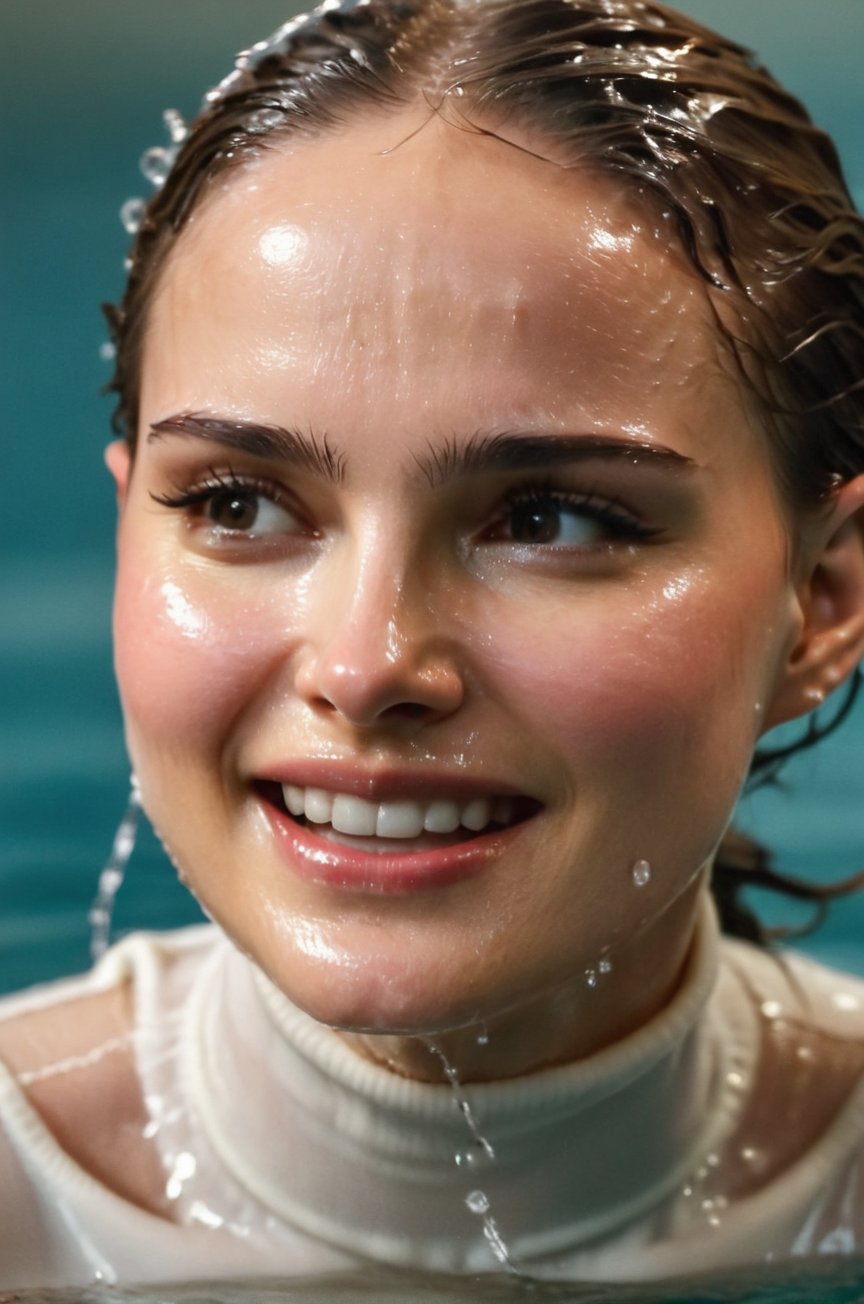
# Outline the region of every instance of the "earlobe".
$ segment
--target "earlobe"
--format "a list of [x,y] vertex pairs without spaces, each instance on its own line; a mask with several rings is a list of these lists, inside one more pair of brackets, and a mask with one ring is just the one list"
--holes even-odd
[[108,444],[105,450],[104,457],[105,463],[115,482],[118,510],[122,510],[126,497],[131,466],[131,457],[128,443],[123,439],[117,439]]
[[819,706],[851,673],[864,655],[864,476],[859,476],[837,492],[830,515],[817,527],[803,563],[797,594],[802,627],[787,658],[766,724],[769,728],[801,716]]

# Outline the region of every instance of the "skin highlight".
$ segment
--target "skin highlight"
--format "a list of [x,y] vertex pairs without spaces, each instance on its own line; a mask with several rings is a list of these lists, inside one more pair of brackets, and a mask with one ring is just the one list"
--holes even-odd
[[[168,261],[151,311],[144,357],[141,423],[134,474],[125,444],[108,450],[122,505],[115,633],[129,744],[148,810],[202,904],[291,998],[403,1074],[441,1078],[419,1038],[432,1037],[468,1079],[511,1075],[588,1054],[647,1020],[670,997],[689,945],[699,890],[763,729],[808,709],[801,693],[816,671],[841,677],[859,645],[860,538],[836,528],[861,505],[861,481],[846,486],[830,514],[811,520],[792,565],[786,515],[769,454],[718,334],[705,289],[671,238],[607,177],[559,169],[493,138],[465,135],[438,121],[416,134],[408,113],[288,148],[233,175],[194,217]],[[440,888],[393,894],[340,888],[298,877],[280,854],[257,786],[284,763],[352,766],[386,787],[388,773],[463,775],[527,795],[542,808],[481,871]],[[464,473],[433,489],[417,467],[429,451],[512,430],[529,435],[631,438],[633,459],[584,458],[539,473],[545,491],[579,496],[583,510],[564,516],[577,541],[556,549],[510,539],[512,494],[538,475],[497,469]],[[184,414],[288,426],[335,450],[343,478],[171,430]],[[261,533],[227,539],[197,509],[178,510],[165,500],[215,473],[269,486]],[[586,987],[584,974],[607,949],[615,964],[600,996]],[[632,523],[623,535],[585,512],[584,501],[605,503]],[[643,856],[655,867],[649,887],[635,892],[630,867]],[[643,445],[670,447],[683,467],[653,464]],[[477,1022],[489,1027],[489,1045],[476,1047]]]

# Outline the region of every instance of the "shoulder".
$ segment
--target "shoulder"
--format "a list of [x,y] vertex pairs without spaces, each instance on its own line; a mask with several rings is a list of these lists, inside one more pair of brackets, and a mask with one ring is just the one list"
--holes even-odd
[[213,929],[193,929],[165,935],[137,935],[114,947],[89,975],[52,984],[0,1001],[0,1059],[5,1067],[5,1088],[0,1098],[0,1121],[10,1133],[11,1110],[26,1123],[17,1132],[18,1163],[34,1165],[36,1153],[57,1147],[78,1166],[113,1193],[143,1209],[166,1216],[163,1175],[157,1150],[147,1135],[148,1117],[137,1070],[135,1038],[140,991],[170,977],[206,950]]
[[864,983],[858,978],[833,971],[799,954],[768,952],[748,944],[724,939],[721,951],[721,977],[717,988],[722,1026],[729,1032],[729,1044],[744,1049],[743,1059],[749,1069],[731,1074],[739,1097],[737,1123],[729,1139],[730,1155],[747,1155],[748,1163],[735,1162],[726,1182],[735,1195],[749,1194],[778,1180],[788,1185],[792,1169],[817,1175],[822,1182],[864,1150]]
[[864,1044],[864,978],[832,969],[803,954],[789,950],[770,951],[733,939],[724,938],[722,945],[722,967],[744,987],[758,1015],[768,1023],[785,1023],[800,1030],[847,1042],[851,1045]]

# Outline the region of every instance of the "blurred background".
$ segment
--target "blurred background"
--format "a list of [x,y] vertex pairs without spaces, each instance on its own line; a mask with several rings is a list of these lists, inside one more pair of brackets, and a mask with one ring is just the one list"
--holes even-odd
[[[109,435],[110,400],[99,396],[111,366],[99,353],[107,335],[98,306],[119,296],[127,237],[117,217],[123,200],[150,191],[136,164],[146,147],[164,143],[161,112],[170,105],[191,116],[206,89],[228,72],[235,51],[268,34],[295,11],[281,0],[0,0],[0,158],[0,411],[6,412],[0,469],[0,696],[0,991],[88,965],[88,908],[126,798],[128,773],[111,670],[110,611],[114,502],[100,452]],[[860,63],[864,40],[864,0],[687,0],[678,7],[750,45],[839,143],[853,193],[864,202],[864,149]],[[782,868],[830,880],[864,866],[864,701],[849,722],[814,754],[789,766],[782,787],[745,801],[742,821],[775,848]],[[200,918],[196,905],[179,886],[151,833],[145,830],[117,904],[114,929],[166,927]],[[829,924],[804,945],[823,959],[864,973],[864,896],[836,906]]]

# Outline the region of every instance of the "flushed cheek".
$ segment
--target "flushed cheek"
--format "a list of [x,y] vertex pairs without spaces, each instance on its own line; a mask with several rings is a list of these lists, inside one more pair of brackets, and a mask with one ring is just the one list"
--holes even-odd
[[137,748],[154,743],[160,750],[189,756],[199,748],[221,746],[236,718],[267,679],[278,656],[283,655],[291,632],[284,629],[284,616],[274,624],[274,612],[264,597],[260,601],[208,584],[200,574],[187,578],[182,570],[155,574],[150,560],[121,555],[115,601],[116,668],[129,729]]
[[672,778],[683,782],[690,767],[707,765],[728,799],[732,801],[746,770],[758,727],[758,700],[764,673],[764,624],[749,618],[734,603],[727,612],[715,586],[682,580],[667,595],[645,596],[630,611],[606,600],[557,611],[542,623],[543,639],[537,637],[538,622],[527,615],[525,625],[501,622],[492,655],[501,694],[512,702],[534,736],[539,732],[564,762],[561,781],[568,789],[595,790],[599,799],[626,774],[641,795],[656,791]]

